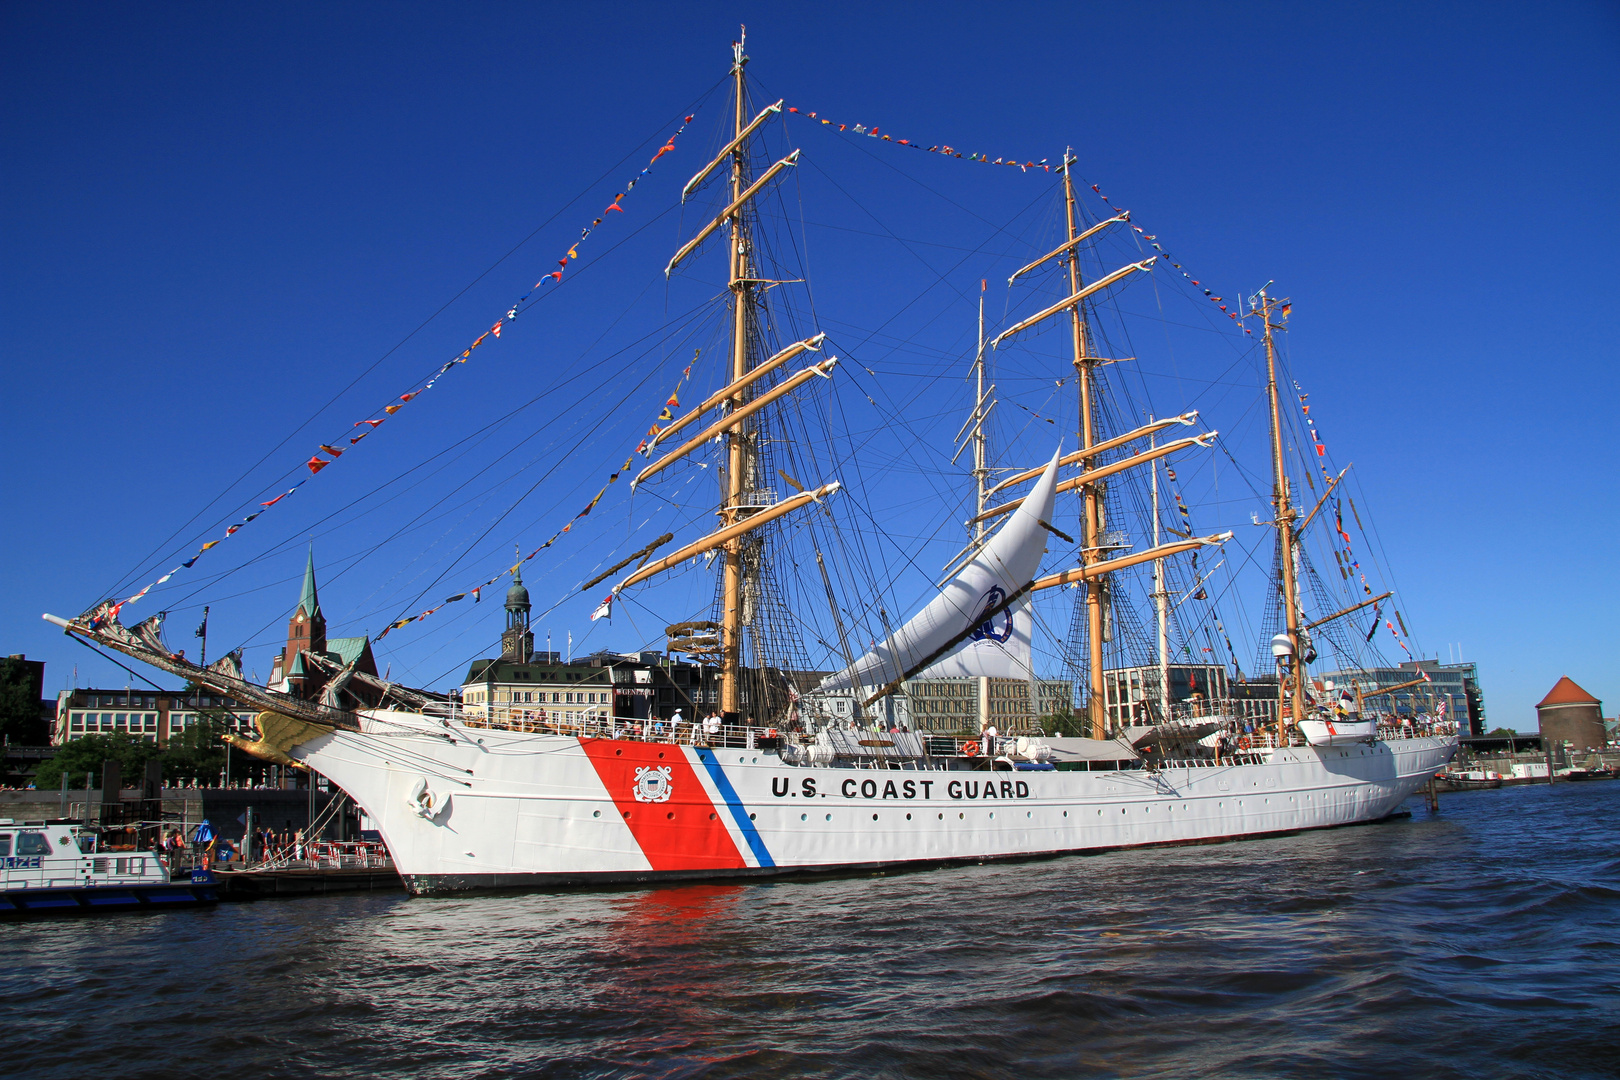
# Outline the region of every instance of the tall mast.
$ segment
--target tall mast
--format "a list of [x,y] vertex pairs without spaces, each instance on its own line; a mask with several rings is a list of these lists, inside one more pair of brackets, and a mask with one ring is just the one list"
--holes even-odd
[[[1086,582],[1089,667],[1087,710],[1092,738],[1105,738],[1105,717],[1101,693],[1103,682],[1103,579],[1099,577]],[[1082,304],[1076,303],[1070,310],[1072,333],[1073,360],[1078,376],[1081,450],[1089,450],[1096,442],[1092,405],[1094,372],[1097,360],[1089,346],[1089,331]],[[1083,565],[1090,566],[1102,559],[1099,492],[1097,483],[1082,486],[1083,503],[1081,556]],[[1071,294],[1078,293],[1082,285],[1078,253],[1077,209],[1071,173],[1072,155],[1066,149],[1063,170],[1068,238],[1072,245],[1066,258]],[[1094,465],[1089,455],[1080,459],[1079,466],[1083,472]]]
[[[976,515],[982,515],[987,505],[987,486],[986,447],[984,431],[985,408],[984,365],[985,340],[984,335],[984,297],[986,282],[982,280],[978,314],[978,343],[975,362],[976,384],[976,403],[973,421],[974,473],[976,488]],[[975,520],[974,542],[976,546],[982,546],[987,526],[986,520]]]
[[1276,353],[1273,333],[1278,327],[1270,321],[1277,302],[1262,289],[1258,293],[1264,329],[1263,334],[1267,363],[1272,458],[1274,477],[1273,507],[1281,554],[1280,568],[1287,637],[1292,649],[1291,661],[1279,687],[1279,737],[1283,727],[1283,708],[1286,703],[1289,721],[1294,724],[1305,718],[1305,666],[1300,629],[1294,554],[1294,522],[1297,512],[1292,508],[1288,478],[1285,467],[1276,366]]
[[[743,538],[739,536],[724,544],[721,635],[720,712],[738,714],[741,704],[742,641]],[[752,300],[749,242],[741,205],[731,220],[729,265],[733,310],[731,337],[732,381],[741,380],[750,369],[748,350]],[[727,433],[727,463],[722,482],[723,501],[720,516],[723,525],[730,525],[749,515],[741,504],[751,470],[746,424]],[[747,181],[747,140],[742,139],[746,118],[745,28],[733,45],[734,61],[732,72],[735,91],[734,135],[739,141],[732,154],[731,202],[739,203]],[[745,390],[741,390],[730,400],[733,410],[745,404]]]
[[[1168,592],[1166,586],[1164,558],[1154,559],[1154,596],[1157,612],[1158,652],[1160,702],[1160,722],[1169,721],[1171,703],[1168,654],[1167,609]],[[1158,488],[1159,462],[1153,462],[1151,501],[1153,518],[1153,545],[1156,549],[1160,544],[1160,526]],[[1156,446],[1156,437],[1150,435],[1150,450]]]

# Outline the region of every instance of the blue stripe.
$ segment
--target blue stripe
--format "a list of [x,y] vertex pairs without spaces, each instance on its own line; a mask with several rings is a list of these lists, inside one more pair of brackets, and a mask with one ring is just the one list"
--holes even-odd
[[776,865],[758,832],[712,750],[705,748],[693,748],[698,760],[703,764],[721,797],[730,811],[734,821],[746,840],[760,867],[772,867]]

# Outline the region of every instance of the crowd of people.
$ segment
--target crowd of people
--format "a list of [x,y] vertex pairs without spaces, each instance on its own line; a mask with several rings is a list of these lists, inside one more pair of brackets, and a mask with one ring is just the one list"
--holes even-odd
[[[679,743],[697,746],[720,746],[728,738],[726,722],[719,712],[712,709],[700,718],[686,719],[680,708],[668,720],[662,717],[640,718],[589,714],[577,720],[563,720],[549,716],[545,710],[517,710],[504,722],[497,716],[495,726],[531,732],[546,732],[585,738],[591,737]],[[463,720],[470,726],[483,726],[481,717],[472,714]],[[747,730],[760,728],[754,717],[749,715],[745,723]],[[777,729],[771,728],[764,731],[766,736],[774,736]]]

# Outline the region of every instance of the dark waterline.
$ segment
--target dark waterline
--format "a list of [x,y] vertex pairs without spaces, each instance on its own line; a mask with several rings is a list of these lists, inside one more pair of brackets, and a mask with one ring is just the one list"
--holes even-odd
[[1412,820],[1250,842],[825,881],[449,899],[362,895],[222,906],[216,910],[1,926],[0,1012],[7,1080],[40,1077],[580,1077],[1034,1077],[1115,1076],[1575,1077],[1620,1075],[1620,781],[1452,794],[1432,816],[1414,800]]

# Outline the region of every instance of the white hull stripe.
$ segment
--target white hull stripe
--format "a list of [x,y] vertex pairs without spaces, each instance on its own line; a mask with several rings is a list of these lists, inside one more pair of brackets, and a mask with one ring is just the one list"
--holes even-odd
[[733,821],[745,840],[758,865],[767,868],[777,866],[733,786],[712,750],[705,748],[694,748],[694,753],[698,760],[705,768],[717,792],[732,816]]

